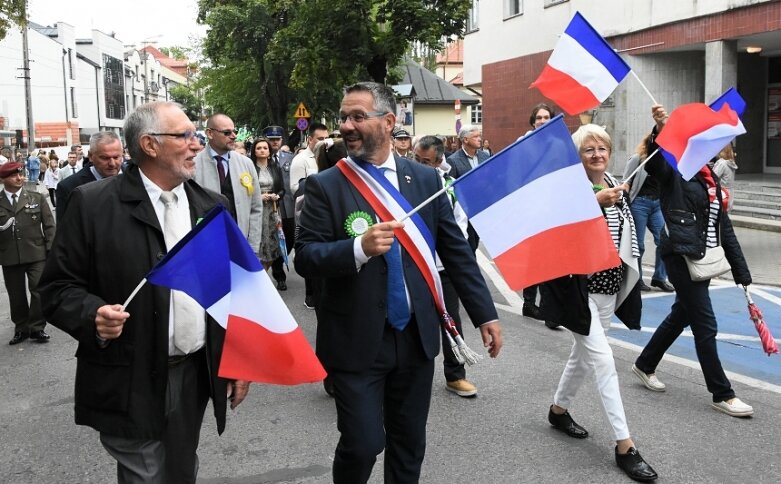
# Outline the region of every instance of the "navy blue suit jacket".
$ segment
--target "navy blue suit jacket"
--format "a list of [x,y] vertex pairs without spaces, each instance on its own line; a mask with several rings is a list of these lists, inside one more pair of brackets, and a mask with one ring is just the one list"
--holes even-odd
[[[359,211],[367,212],[376,220],[375,212],[338,169],[328,169],[307,179],[304,208],[300,220],[300,233],[296,240],[295,269],[301,276],[322,278],[322,304],[317,305],[317,355],[327,369],[358,371],[367,370],[377,357],[386,323],[387,269],[384,257],[373,257],[357,271],[353,252],[353,239],[346,233],[345,222],[350,214]],[[473,253],[456,223],[445,193],[418,212],[436,241],[436,249],[467,311],[475,326],[497,319],[496,310]],[[439,353],[440,319],[430,292],[419,270],[407,253],[403,251],[405,279],[418,325],[421,344],[428,358],[432,359]],[[440,176],[433,169],[396,156],[399,190],[414,208],[441,188]]]

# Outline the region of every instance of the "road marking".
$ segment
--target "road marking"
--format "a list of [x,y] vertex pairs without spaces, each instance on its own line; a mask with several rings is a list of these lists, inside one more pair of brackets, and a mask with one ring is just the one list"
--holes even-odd
[[[716,337],[717,340],[743,341],[761,343],[759,336],[755,336],[732,334],[719,332]],[[625,325],[617,323],[611,323],[611,329],[626,330],[628,329]],[[640,328],[640,332],[651,333],[655,332],[657,328],[653,327],[644,327]],[[684,330],[681,334],[681,336],[689,337],[693,337],[691,330]],[[774,338],[777,343],[781,345],[781,339],[777,338]]]
[[[509,304],[509,305],[494,302],[496,307],[505,311],[522,316],[522,298],[508,286],[493,264],[479,249],[476,255],[480,267]],[[752,387],[776,393],[781,395],[781,386],[740,374],[725,370],[725,374],[730,379]],[[665,354],[661,360],[677,364],[702,372],[699,362],[669,354]],[[612,345],[639,353],[645,348],[608,336],[608,340]],[[760,338],[751,336],[728,334],[718,334],[717,339],[725,340],[758,342]],[[763,290],[761,286],[752,286],[752,292],[774,303],[781,305],[781,299]],[[730,281],[713,281],[713,289],[721,289],[735,285]],[[656,297],[671,295],[671,293],[643,294],[643,298]],[[690,330],[685,330],[682,334],[688,337],[693,336]],[[657,328],[644,328],[640,331],[653,332]],[[623,328],[624,326],[613,323],[611,327]],[[781,344],[780,340],[776,338],[777,343]]]

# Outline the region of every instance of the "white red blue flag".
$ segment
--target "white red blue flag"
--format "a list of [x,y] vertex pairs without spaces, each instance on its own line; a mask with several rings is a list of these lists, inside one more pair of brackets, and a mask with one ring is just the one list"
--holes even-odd
[[326,373],[303,333],[279,295],[236,223],[221,205],[214,209],[165,256],[146,276],[151,283],[182,291],[197,301],[226,331],[225,339],[218,374],[224,378],[287,385],[322,381]]
[[692,103],[682,105],[673,110],[664,128],[655,140],[668,162],[688,181],[712,158],[737,136],[746,132],[744,127],[738,115],[728,103],[722,104],[720,111],[715,111],[710,107],[702,103]]
[[511,145],[457,180],[453,185],[458,200],[510,288],[516,290],[569,274],[587,274],[617,266],[621,263],[604,218],[561,113],[552,120]]
[[539,89],[542,94],[553,101],[569,114],[574,115],[593,108],[597,106],[609,97],[631,70],[629,66],[578,11],[575,15],[557,43],[553,52],[541,74],[530,86]]

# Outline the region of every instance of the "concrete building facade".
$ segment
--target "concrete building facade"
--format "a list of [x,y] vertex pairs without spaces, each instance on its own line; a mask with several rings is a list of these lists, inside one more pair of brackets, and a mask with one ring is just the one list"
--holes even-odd
[[[728,88],[734,85],[749,104],[743,120],[748,132],[736,140],[740,173],[781,173],[781,0],[599,0],[550,0],[538,1],[508,0],[486,1],[474,0],[468,31],[464,40],[464,85],[482,89],[484,116],[483,122],[484,134],[498,148],[508,145],[528,129],[528,116],[532,106],[545,100],[538,90],[527,89],[543,69],[560,35],[576,11],[580,11],[622,56],[656,99],[670,110],[683,103],[712,101]],[[608,100],[589,114],[595,122],[606,126],[614,141],[612,172],[620,173],[626,160],[653,124],[650,118],[651,100],[638,82],[629,75]],[[580,123],[576,117],[567,117],[567,123],[573,129]]]

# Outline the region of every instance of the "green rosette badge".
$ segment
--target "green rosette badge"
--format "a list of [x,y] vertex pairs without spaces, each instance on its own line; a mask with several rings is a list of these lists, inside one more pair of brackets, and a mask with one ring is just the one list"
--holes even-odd
[[349,236],[355,238],[365,233],[373,223],[372,216],[363,211],[358,211],[350,214],[345,221],[345,229]]

